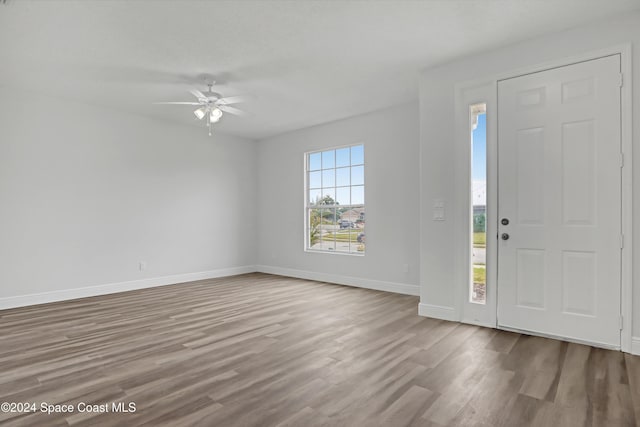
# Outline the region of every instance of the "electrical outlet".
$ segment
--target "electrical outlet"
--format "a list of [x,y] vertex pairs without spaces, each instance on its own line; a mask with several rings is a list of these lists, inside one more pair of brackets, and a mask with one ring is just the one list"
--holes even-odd
[[139,270],[142,271],[146,270],[147,269],[147,265],[146,261],[140,261],[139,264]]

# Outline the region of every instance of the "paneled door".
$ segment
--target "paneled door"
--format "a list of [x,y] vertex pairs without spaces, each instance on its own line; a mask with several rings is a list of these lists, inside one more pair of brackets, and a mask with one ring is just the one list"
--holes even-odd
[[620,347],[621,239],[621,93],[620,54],[499,81],[498,90],[498,326],[592,343],[608,347]]

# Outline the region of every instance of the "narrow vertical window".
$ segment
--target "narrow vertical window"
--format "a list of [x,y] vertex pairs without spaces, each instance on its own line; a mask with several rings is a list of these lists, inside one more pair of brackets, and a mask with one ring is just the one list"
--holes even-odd
[[339,148],[306,154],[306,221],[305,246],[307,250],[341,253],[364,254],[366,242],[365,225],[364,176],[364,145]]
[[472,258],[471,267],[472,271],[469,292],[469,300],[474,303],[486,304],[486,205],[486,186],[487,179],[486,166],[487,162],[486,145],[487,136],[486,125],[486,103],[470,105],[470,132],[471,168],[471,216],[472,220],[470,237]]

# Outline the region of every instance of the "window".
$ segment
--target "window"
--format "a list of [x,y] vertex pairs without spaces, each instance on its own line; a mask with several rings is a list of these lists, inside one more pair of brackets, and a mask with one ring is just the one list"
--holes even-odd
[[486,168],[487,161],[486,148],[487,133],[486,128],[486,104],[475,104],[470,107],[471,127],[471,139],[470,143],[471,157],[471,181],[472,231],[470,238],[472,245],[472,278],[470,282],[469,297],[470,302],[482,304],[486,304],[486,183],[487,179]]
[[307,250],[339,253],[364,254],[366,237],[365,230],[364,177],[364,145],[339,148],[306,154],[306,241],[305,246]]

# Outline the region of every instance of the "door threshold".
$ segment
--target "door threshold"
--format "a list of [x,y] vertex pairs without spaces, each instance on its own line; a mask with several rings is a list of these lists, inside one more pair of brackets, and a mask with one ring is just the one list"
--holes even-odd
[[502,325],[498,325],[497,329],[506,331],[511,332],[551,339],[579,344],[603,349],[621,351],[621,345],[616,346],[597,342],[592,342],[575,338],[559,336],[535,331],[524,330],[516,328],[506,326]]

